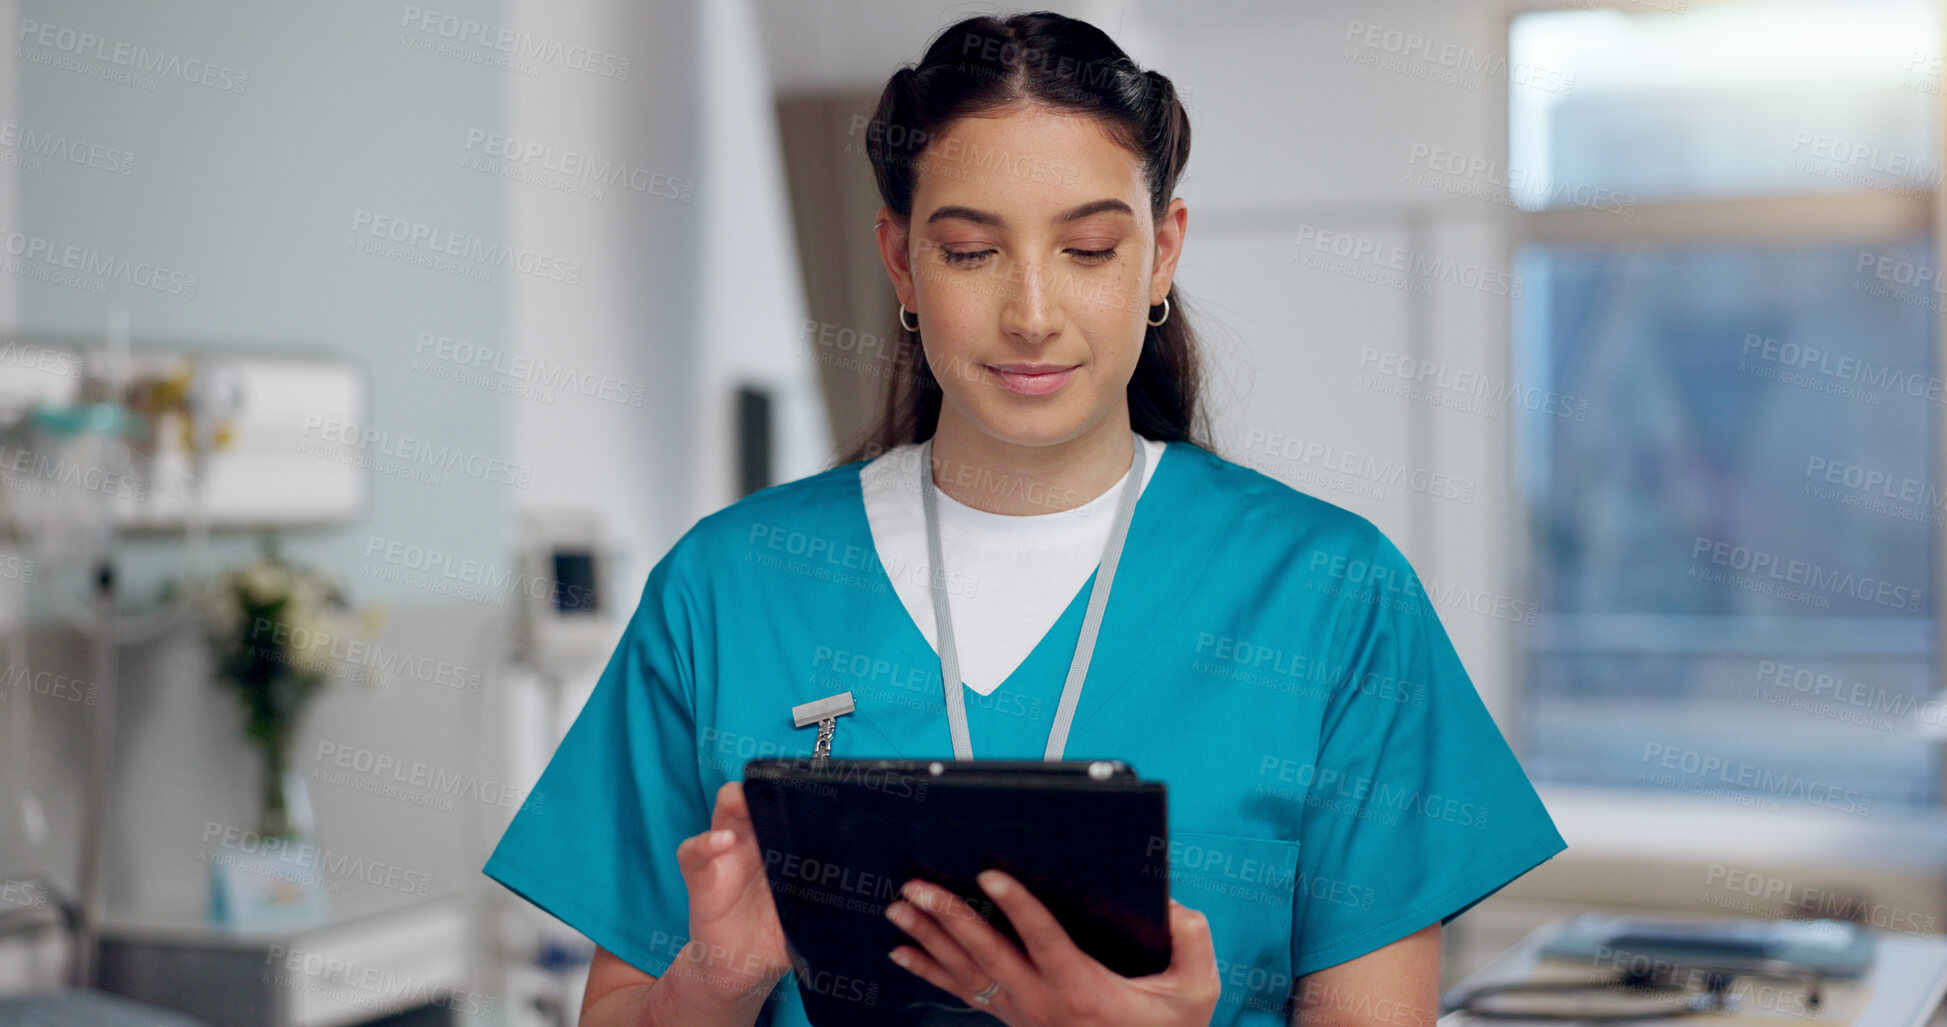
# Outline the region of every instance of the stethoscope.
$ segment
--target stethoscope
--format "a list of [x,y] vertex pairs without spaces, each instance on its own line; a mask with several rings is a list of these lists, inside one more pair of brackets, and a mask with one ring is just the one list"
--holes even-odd
[[1739,980],[1762,979],[1790,981],[1803,987],[1806,1012],[1815,1013],[1822,1005],[1824,975],[1815,969],[1784,960],[1766,958],[1739,962],[1735,965],[1661,964],[1654,970],[1619,969],[1614,976],[1592,981],[1524,981],[1492,982],[1455,990],[1442,997],[1443,1012],[1458,1012],[1486,1021],[1616,1022],[1738,1011],[1731,993]]

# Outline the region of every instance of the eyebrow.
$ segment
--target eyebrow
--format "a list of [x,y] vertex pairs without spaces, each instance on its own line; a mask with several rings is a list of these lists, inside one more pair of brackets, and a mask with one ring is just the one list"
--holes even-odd
[[[961,205],[947,205],[935,209],[926,220],[927,224],[949,219],[965,220],[979,224],[1003,227],[1007,223],[1000,215]],[[1070,222],[1105,212],[1117,212],[1134,217],[1134,212],[1124,201],[1114,198],[1104,198],[1079,205],[1059,214],[1053,219],[1057,222]]]

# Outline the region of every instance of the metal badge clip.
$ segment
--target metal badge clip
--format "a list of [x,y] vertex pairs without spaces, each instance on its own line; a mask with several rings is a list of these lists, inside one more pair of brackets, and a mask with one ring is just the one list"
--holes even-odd
[[855,706],[852,693],[848,691],[792,707],[795,727],[803,727],[814,723],[818,724],[818,733],[812,756],[813,763],[822,762],[829,758],[832,739],[835,732],[835,723],[838,716],[854,712]]

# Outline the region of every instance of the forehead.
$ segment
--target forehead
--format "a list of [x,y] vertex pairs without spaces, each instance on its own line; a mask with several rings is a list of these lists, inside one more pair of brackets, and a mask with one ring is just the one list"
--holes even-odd
[[1138,155],[1116,142],[1097,118],[1035,106],[1010,108],[990,116],[961,118],[942,127],[929,142],[916,167],[913,215],[922,223],[930,210],[945,205],[963,205],[1002,214],[1009,220],[1033,221],[1082,203],[1105,197],[1123,198],[1141,217],[1148,207],[1146,182]]

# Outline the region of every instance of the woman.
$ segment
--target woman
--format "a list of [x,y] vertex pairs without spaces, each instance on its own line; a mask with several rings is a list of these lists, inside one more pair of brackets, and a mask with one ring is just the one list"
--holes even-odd
[[850,690],[858,709],[837,722],[832,757],[1121,758],[1169,786],[1172,964],[1164,974],[1126,980],[1082,954],[1019,882],[992,872],[981,883],[1024,938],[1018,947],[937,887],[911,881],[886,911],[911,939],[888,958],[966,1003],[971,1022],[1041,1025],[1279,1024],[1299,1017],[1337,1022],[1433,1022],[1442,924],[1564,846],[1479,699],[1405,558],[1368,521],[1213,455],[1198,424],[1195,340],[1172,284],[1188,217],[1173,189],[1189,153],[1189,123],[1168,78],[1138,69],[1106,35],[1082,21],[1043,13],[956,23],[885,86],[867,142],[883,201],[874,231],[896,293],[909,374],[894,382],[878,436],[842,466],[757,493],[699,522],[655,567],[623,643],[485,871],[595,940],[583,1024],[805,1024],[803,982],[793,977],[738,778],[747,757],[810,752],[812,731],[793,728],[789,707]]

